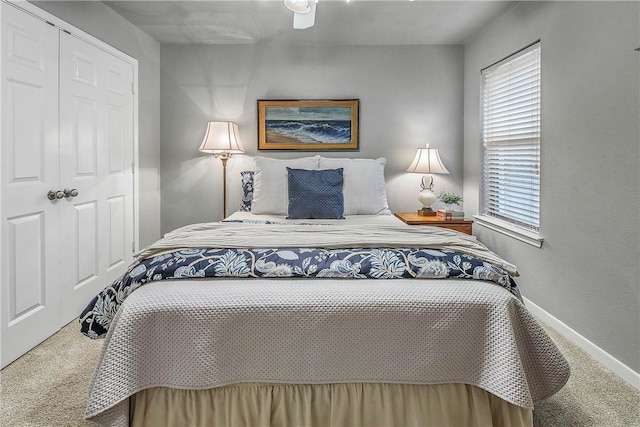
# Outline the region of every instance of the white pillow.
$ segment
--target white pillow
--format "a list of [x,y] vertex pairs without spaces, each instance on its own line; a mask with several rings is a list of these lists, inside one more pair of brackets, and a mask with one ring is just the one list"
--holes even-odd
[[318,170],[320,156],[310,157],[286,160],[282,160],[262,157],[255,157],[253,161],[254,165],[254,178],[253,197],[250,211],[254,214],[288,215],[288,178],[287,167],[298,169]]
[[344,215],[390,215],[391,212],[388,207],[384,175],[384,169],[386,162],[386,158],[370,159],[326,158],[320,156],[319,169],[330,169],[343,168],[344,185],[343,189],[344,199]]

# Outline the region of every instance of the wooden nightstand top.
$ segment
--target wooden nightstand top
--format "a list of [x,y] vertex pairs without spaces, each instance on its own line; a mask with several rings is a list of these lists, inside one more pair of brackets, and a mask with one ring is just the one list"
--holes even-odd
[[462,232],[468,234],[472,234],[472,228],[473,220],[469,219],[456,219],[446,220],[440,219],[435,216],[423,216],[416,213],[418,212],[412,212],[406,213],[396,212],[394,215],[408,225],[426,225],[446,228]]

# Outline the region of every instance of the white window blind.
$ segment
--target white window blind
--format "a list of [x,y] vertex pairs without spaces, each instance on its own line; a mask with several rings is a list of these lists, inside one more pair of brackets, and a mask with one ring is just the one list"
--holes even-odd
[[483,154],[481,188],[481,215],[492,217],[537,232],[539,228],[540,178],[540,43],[538,42],[482,71],[482,126]]

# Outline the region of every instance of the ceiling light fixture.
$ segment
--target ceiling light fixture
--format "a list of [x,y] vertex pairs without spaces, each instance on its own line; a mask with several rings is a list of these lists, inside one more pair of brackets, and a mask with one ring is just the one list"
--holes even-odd
[[284,4],[286,8],[294,12],[293,29],[306,29],[312,27],[315,22],[315,14],[318,0],[284,0]]

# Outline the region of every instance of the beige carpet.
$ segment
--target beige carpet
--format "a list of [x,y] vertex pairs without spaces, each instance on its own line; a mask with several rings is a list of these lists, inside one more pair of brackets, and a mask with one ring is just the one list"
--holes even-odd
[[[0,427],[52,426],[95,426],[82,418],[86,401],[88,385],[101,348],[102,340],[94,341],[84,337],[78,331],[78,323],[72,323],[0,372],[1,392]],[[534,414],[534,426],[539,427],[623,427],[640,426],[640,392],[614,375],[552,329],[546,328],[564,353],[572,367],[572,376],[567,385],[558,393],[536,407]]]
[[0,427],[53,426],[96,426],[96,424],[84,420],[83,416],[90,382],[94,367],[98,359],[103,341],[89,339],[80,334],[78,321],[74,321],[17,360],[0,371],[1,396],[0,409]]

